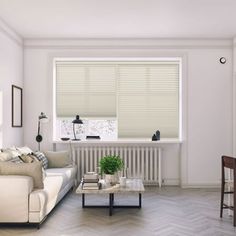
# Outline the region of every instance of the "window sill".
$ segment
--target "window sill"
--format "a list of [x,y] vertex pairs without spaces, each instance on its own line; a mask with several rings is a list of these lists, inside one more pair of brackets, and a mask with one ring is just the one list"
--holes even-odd
[[154,145],[159,144],[181,144],[182,142],[182,140],[178,139],[162,139],[158,141],[153,141],[150,139],[125,139],[107,140],[103,140],[91,139],[89,140],[74,141],[72,140],[67,141],[55,140],[54,139],[53,144],[64,144],[68,143],[75,144],[113,144],[150,144]]

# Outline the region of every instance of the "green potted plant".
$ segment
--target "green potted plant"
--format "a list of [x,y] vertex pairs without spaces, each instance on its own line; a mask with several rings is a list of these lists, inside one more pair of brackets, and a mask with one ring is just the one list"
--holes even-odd
[[105,182],[108,184],[112,184],[112,185],[117,183],[118,181],[118,179],[117,172],[123,169],[124,165],[124,163],[122,159],[118,156],[114,155],[107,155],[109,156],[105,156],[100,160],[99,164],[101,172],[101,174],[105,174]]

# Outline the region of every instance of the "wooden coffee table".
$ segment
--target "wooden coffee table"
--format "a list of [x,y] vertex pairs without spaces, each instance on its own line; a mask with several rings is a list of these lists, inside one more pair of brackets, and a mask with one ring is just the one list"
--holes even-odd
[[[106,186],[104,180],[100,180],[100,181],[102,185],[101,189],[97,190],[83,190],[82,188],[82,184],[80,184],[76,191],[77,194],[82,194],[82,207],[85,208],[109,208],[109,215],[112,216],[114,207],[115,208],[141,208],[142,206],[142,194],[145,190],[143,183],[141,179],[127,179],[126,182],[126,186],[122,187],[118,184],[114,186]],[[114,205],[114,195],[118,193],[120,194],[131,193],[138,193],[138,205]],[[109,194],[109,205],[86,205],[85,202],[85,194],[95,194],[93,195],[102,194]]]

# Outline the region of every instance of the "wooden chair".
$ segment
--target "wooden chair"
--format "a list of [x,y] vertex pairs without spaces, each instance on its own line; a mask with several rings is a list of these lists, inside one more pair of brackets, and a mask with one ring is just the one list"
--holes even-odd
[[[236,158],[231,157],[227,156],[222,156],[222,171],[221,190],[221,197],[220,212],[220,216],[222,219],[223,209],[228,209],[233,210],[233,223],[235,227],[236,225],[236,206],[235,208],[236,202],[236,196],[235,192],[236,186]],[[229,168],[229,169],[233,170],[233,182],[230,184],[232,184],[233,190],[231,191],[225,191],[225,185],[230,183],[225,180],[225,168]],[[224,203],[224,195],[226,194],[233,194],[233,206],[228,205]]]

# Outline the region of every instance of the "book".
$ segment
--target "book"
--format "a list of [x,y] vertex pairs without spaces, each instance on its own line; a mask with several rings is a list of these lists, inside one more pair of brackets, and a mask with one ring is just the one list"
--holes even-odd
[[95,186],[84,186],[83,184],[82,189],[85,190],[99,190],[101,187],[101,183],[99,183]]
[[98,183],[83,183],[83,187],[91,187],[96,186],[94,187],[98,186]]
[[83,187],[83,190],[99,190],[99,186],[95,187]]
[[83,178],[87,180],[92,179],[98,179],[98,174],[92,173],[94,174],[92,174],[86,173],[88,174],[84,174]]
[[98,183],[99,181],[99,179],[85,179],[83,178],[81,182],[84,183]]
[[88,135],[90,136],[86,136],[86,139],[101,139],[100,136]]

